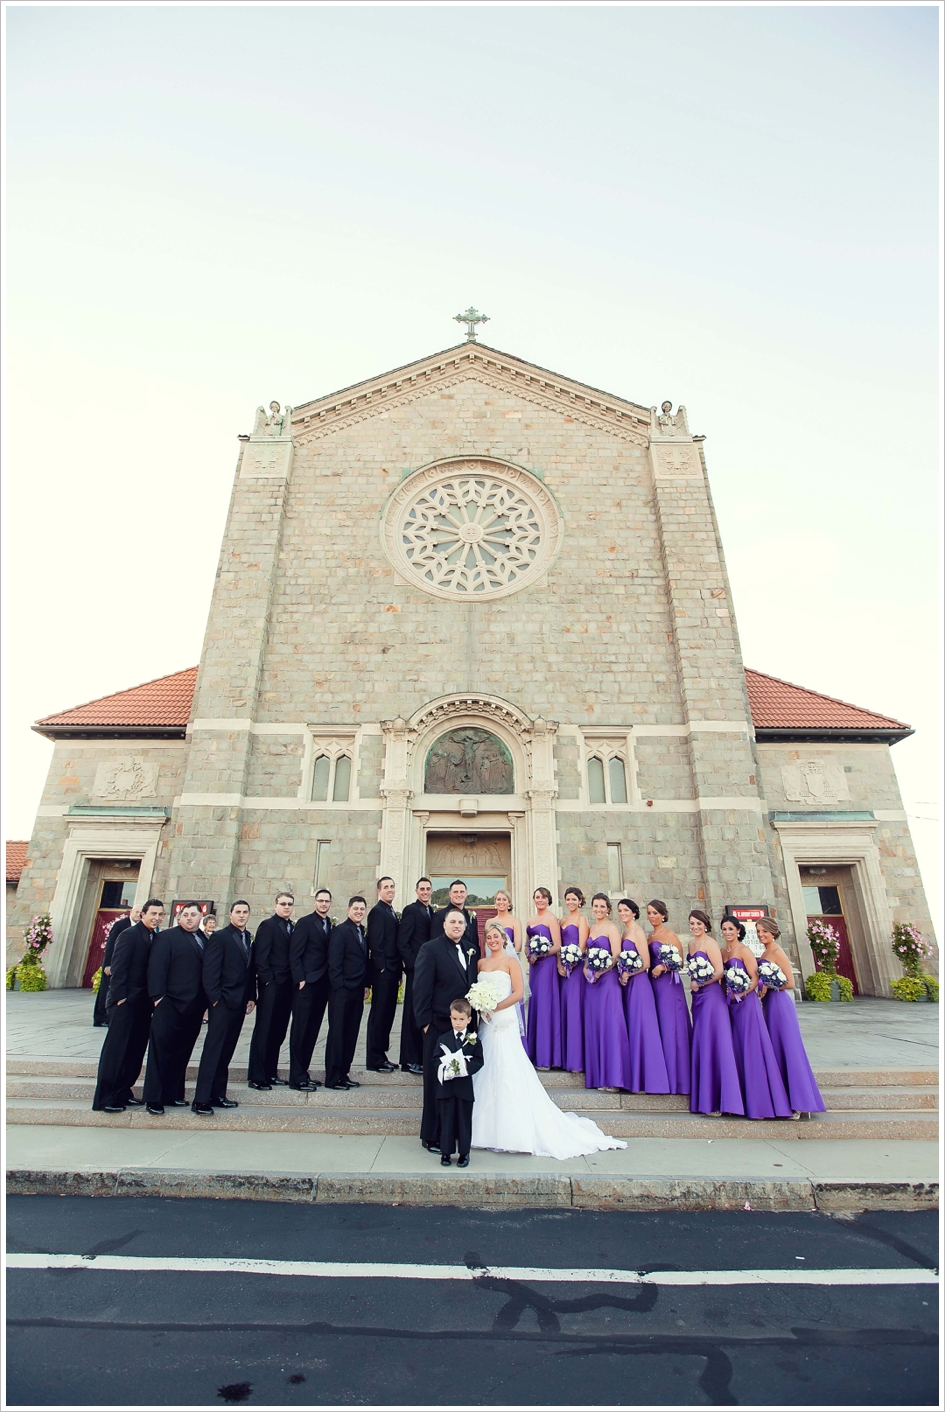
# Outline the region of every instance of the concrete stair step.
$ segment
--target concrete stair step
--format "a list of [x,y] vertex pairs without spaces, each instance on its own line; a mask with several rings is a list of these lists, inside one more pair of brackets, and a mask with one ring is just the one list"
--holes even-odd
[[937,1111],[939,1103],[938,1089],[930,1087],[889,1086],[859,1088],[847,1087],[821,1088],[822,1095],[829,1111],[866,1109],[892,1111]]
[[[303,1095],[308,1101],[298,1105],[240,1103],[239,1109],[218,1111],[213,1117],[199,1118],[187,1109],[168,1109],[163,1117],[153,1117],[141,1108],[114,1115],[93,1112],[84,1099],[11,1098],[7,1103],[7,1121],[11,1124],[150,1128],[162,1126],[193,1131],[195,1125],[219,1130],[319,1132],[406,1135],[417,1133],[418,1107],[361,1106],[349,1101],[341,1104],[318,1102],[318,1096]],[[621,1108],[592,1110],[596,1119],[609,1134],[619,1137],[674,1138],[763,1138],[814,1139],[873,1138],[885,1140],[917,1139],[938,1140],[938,1116],[931,1113],[876,1111],[837,1111],[814,1115],[806,1121],[778,1120],[754,1122],[741,1118],[694,1115],[684,1111],[656,1113],[634,1112]]]

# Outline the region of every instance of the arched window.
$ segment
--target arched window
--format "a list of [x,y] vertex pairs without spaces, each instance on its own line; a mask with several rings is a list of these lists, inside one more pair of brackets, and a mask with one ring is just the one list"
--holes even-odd
[[628,800],[627,775],[624,761],[617,755],[606,757],[591,754],[586,763],[589,804],[626,804]]
[[350,795],[352,761],[350,756],[340,755],[334,757],[321,753],[314,761],[312,792],[312,800],[316,802],[326,802],[330,799],[334,802],[347,802]]
[[587,760],[587,767],[589,802],[593,804],[606,803],[604,767],[603,762],[599,757],[593,756]]
[[626,773],[624,763],[619,757],[612,757],[609,762],[608,770],[610,789],[610,803],[628,803]]

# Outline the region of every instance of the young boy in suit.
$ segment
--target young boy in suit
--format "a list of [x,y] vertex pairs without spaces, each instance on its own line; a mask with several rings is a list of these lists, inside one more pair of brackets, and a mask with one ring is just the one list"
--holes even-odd
[[449,1166],[455,1145],[458,1149],[458,1167],[468,1167],[472,1130],[472,1111],[474,1096],[472,1076],[482,1068],[484,1061],[481,1042],[471,1027],[472,1008],[466,998],[451,1001],[450,1010],[451,1029],[438,1037],[436,1051],[440,1058],[437,1103],[440,1127],[441,1165]]

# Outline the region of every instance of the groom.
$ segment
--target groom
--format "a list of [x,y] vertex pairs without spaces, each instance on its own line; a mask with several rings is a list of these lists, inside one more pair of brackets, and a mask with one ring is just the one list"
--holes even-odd
[[479,949],[467,936],[467,918],[461,908],[446,909],[442,934],[430,937],[418,954],[414,974],[413,999],[416,1022],[423,1032],[423,1113],[420,1133],[423,1148],[439,1153],[438,1080],[437,1038],[450,1028],[450,1002],[465,995],[477,978]]

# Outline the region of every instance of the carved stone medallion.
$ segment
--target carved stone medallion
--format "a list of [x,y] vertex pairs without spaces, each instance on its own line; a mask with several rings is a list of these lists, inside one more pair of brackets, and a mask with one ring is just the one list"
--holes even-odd
[[488,731],[475,727],[460,727],[440,737],[428,752],[425,764],[424,791],[429,794],[478,795],[506,795],[514,793],[513,766],[509,751],[502,741]]
[[563,526],[554,499],[535,476],[500,461],[464,458],[441,462],[409,475],[390,499],[382,524],[382,536],[387,555],[412,583],[439,597],[482,601],[508,595],[532,583],[551,563],[559,546]]

